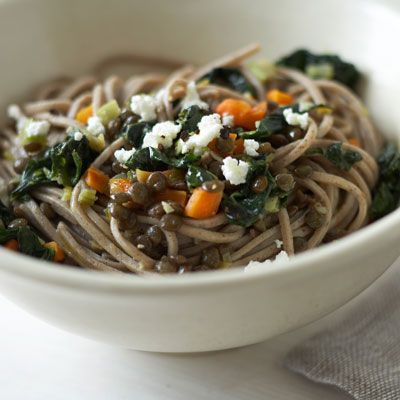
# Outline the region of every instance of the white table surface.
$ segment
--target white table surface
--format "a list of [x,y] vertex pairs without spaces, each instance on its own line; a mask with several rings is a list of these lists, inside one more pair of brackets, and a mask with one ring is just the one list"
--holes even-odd
[[[10,400],[170,400],[195,400],[199,399],[236,400],[349,400],[348,396],[332,387],[316,384],[285,369],[282,365],[282,360],[289,349],[299,342],[332,323],[368,293],[329,316],[309,326],[263,343],[239,349],[211,353],[180,355],[147,353],[112,347],[87,340],[59,330],[29,315],[0,296],[0,400]],[[391,275],[389,270],[380,280]]]

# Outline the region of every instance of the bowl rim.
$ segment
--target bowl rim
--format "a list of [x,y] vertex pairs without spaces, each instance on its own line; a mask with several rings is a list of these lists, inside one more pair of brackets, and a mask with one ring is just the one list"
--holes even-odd
[[59,266],[0,248],[0,256],[3,260],[0,264],[0,273],[4,272],[10,275],[15,275],[26,280],[34,280],[44,284],[78,290],[112,291],[119,294],[134,293],[138,291],[169,291],[170,289],[183,290],[209,287],[250,283],[274,276],[284,275],[298,271],[305,271],[315,267],[315,263],[322,263],[326,260],[339,254],[350,254],[356,247],[360,247],[375,240],[382,243],[382,238],[400,223],[400,208],[386,216],[355,232],[346,237],[296,255],[288,261],[278,263],[270,268],[258,268],[246,272],[242,267],[197,273],[162,275],[148,277],[115,273],[106,273],[65,266]]

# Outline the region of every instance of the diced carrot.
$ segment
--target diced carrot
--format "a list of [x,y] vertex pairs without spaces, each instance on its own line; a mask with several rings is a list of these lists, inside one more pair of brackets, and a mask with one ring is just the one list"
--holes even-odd
[[75,119],[79,122],[86,125],[89,119],[93,114],[93,107],[94,106],[90,105],[81,109],[80,109],[76,115]]
[[233,154],[243,154],[245,150],[244,145],[244,140],[242,138],[238,138],[240,139],[235,140]]
[[14,251],[18,251],[19,249],[19,245],[17,240],[15,239],[9,239],[4,245],[4,247],[10,250]]
[[216,108],[216,112],[222,116],[225,114],[233,115],[234,119],[234,124],[239,126],[243,126],[243,122],[246,122],[246,114],[251,111],[251,106],[245,101],[237,99],[229,98],[222,101]]
[[217,192],[210,192],[206,191],[201,188],[195,188],[185,208],[185,215],[191,218],[198,219],[202,219],[209,218],[215,215],[218,211],[223,195],[223,191]]
[[187,192],[185,191],[169,189],[165,189],[165,190],[159,193],[155,194],[155,197],[154,197],[157,202],[166,201],[173,201],[185,207],[187,198]]
[[53,261],[55,262],[62,263],[65,259],[65,254],[61,247],[60,248],[59,244],[53,241],[51,242],[46,243],[43,245],[45,248],[52,249],[54,252],[54,257]]
[[247,129],[250,130],[254,130],[255,128],[255,123],[260,120],[263,119],[266,114],[267,110],[267,103],[265,102],[260,102],[260,103],[253,107],[243,118],[242,126]]
[[361,147],[360,141],[356,138],[349,138],[348,141],[348,143],[354,146]]
[[142,183],[146,183],[146,182],[148,178],[152,173],[152,172],[139,169],[136,169],[136,175],[138,182]]
[[269,101],[274,102],[282,106],[291,105],[294,101],[294,97],[289,94],[284,92],[277,89],[273,89],[267,92],[266,99]]
[[221,102],[216,108],[216,112],[222,116],[225,114],[231,114],[234,118],[234,124],[245,128],[250,130],[255,129],[255,125],[256,121],[261,120],[265,115],[267,110],[267,106],[266,102],[262,102],[258,104],[252,108],[246,101],[235,99],[229,98]]
[[109,192],[109,177],[104,173],[98,169],[93,167],[91,167],[86,171],[85,181],[89,187],[103,194],[108,194]]
[[111,178],[109,182],[110,189],[110,193],[113,194],[125,192],[126,193],[132,185],[132,181],[130,179],[124,178]]

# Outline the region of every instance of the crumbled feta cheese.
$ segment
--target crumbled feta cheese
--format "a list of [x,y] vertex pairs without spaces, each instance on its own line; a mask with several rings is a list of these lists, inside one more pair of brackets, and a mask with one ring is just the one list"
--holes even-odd
[[43,136],[47,135],[50,129],[50,123],[47,121],[40,121],[30,120],[24,127],[25,133],[27,137],[32,137]]
[[260,125],[261,121],[261,120],[257,121],[256,120],[255,125],[256,129],[258,129]]
[[220,132],[223,126],[222,127],[221,119],[219,114],[214,113],[214,114],[203,116],[201,120],[198,124],[199,133],[194,135],[190,136],[188,140],[182,143],[182,153],[186,153],[193,149],[195,154],[201,154],[203,148],[207,146],[212,140],[220,136]]
[[282,248],[283,244],[283,241],[282,241],[278,239],[277,239],[273,242],[275,242],[276,246],[278,249]]
[[296,113],[290,108],[286,108],[283,112],[285,118],[287,123],[290,125],[295,126],[299,126],[303,129],[306,129],[309,123],[309,115],[307,112],[303,113]]
[[222,123],[224,126],[231,127],[234,125],[234,116],[228,113],[224,113],[222,117]]
[[244,145],[245,153],[250,156],[255,157],[259,155],[257,151],[260,145],[259,144],[256,140],[252,139],[245,139],[244,141]]
[[12,119],[17,120],[23,116],[21,109],[18,105],[14,104],[12,104],[8,106],[7,111],[7,116]]
[[299,103],[299,112],[302,113],[303,113],[310,110],[311,108],[315,106],[316,105],[312,102],[306,101],[302,101],[300,102]]
[[157,118],[156,110],[157,104],[156,100],[153,96],[142,94],[132,96],[131,100],[130,105],[132,112],[140,116],[141,121],[151,121]]
[[168,148],[172,146],[174,140],[177,136],[181,129],[181,125],[179,124],[175,125],[172,121],[166,121],[158,123],[153,127],[151,131],[146,134],[144,138],[142,148],[150,147],[157,148],[161,144],[164,148]]
[[247,162],[233,158],[229,156],[223,159],[222,171],[224,176],[230,183],[234,185],[238,185],[246,182],[246,177],[249,169],[249,165]]
[[103,124],[102,123],[100,118],[96,116],[93,116],[88,119],[87,128],[87,129],[92,135],[97,136],[102,135],[100,134],[105,134],[105,128]]
[[206,102],[202,101],[196,89],[196,84],[193,80],[187,84],[186,94],[182,101],[182,109],[186,109],[190,107],[195,105],[197,106],[201,109],[208,110],[209,106]]
[[286,262],[289,261],[289,257],[287,253],[285,251],[281,251],[276,255],[275,260],[271,261],[272,260],[266,260],[262,262],[254,261],[250,261],[247,266],[245,266],[244,270],[245,272],[258,270],[276,266]]
[[27,119],[19,106],[15,104],[12,104],[8,106],[7,111],[7,116],[10,118],[15,120],[16,122],[17,131],[20,132],[23,128]]
[[134,148],[130,149],[132,150],[127,150],[123,148],[120,149],[115,151],[114,154],[115,159],[121,164],[125,164],[134,153],[135,153],[136,149]]
[[76,141],[80,141],[82,140],[84,135],[81,133],[83,132],[77,131],[75,132],[74,133],[74,140]]

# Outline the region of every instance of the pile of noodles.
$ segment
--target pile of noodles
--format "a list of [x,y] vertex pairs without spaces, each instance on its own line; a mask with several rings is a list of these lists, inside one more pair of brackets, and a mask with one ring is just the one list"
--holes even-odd
[[[229,66],[239,68],[256,90],[256,99],[250,99],[238,92],[212,84],[198,86],[198,91],[202,100],[207,102],[212,110],[224,98],[242,98],[253,104],[263,100],[268,89],[282,86],[298,101],[309,101],[330,106],[334,113],[322,115],[320,119],[311,119],[304,138],[278,148],[269,168],[274,174],[300,162],[312,166],[313,172],[308,178],[295,178],[297,187],[303,188],[327,210],[324,224],[313,231],[305,222],[307,207],[290,213],[286,207],[280,210],[273,226],[260,234],[253,229],[230,224],[222,212],[211,218],[202,220],[185,218],[182,227],[176,232],[164,231],[167,242],[168,255],[182,254],[194,265],[199,265],[201,251],[211,246],[220,246],[229,256],[229,266],[245,266],[250,260],[261,261],[273,258],[283,249],[289,256],[294,254],[294,238],[305,238],[307,250],[317,246],[339,232],[352,233],[368,223],[368,210],[371,200],[371,192],[378,178],[378,167],[374,158],[382,143],[362,104],[355,94],[339,83],[326,80],[312,80],[299,71],[277,67],[275,76],[268,81],[266,85],[257,80],[242,62],[260,49],[256,44],[197,69],[191,66],[180,67],[170,74],[154,73],[133,76],[125,80],[113,75],[101,80],[96,76],[87,76],[74,80],[57,80],[41,87],[34,100],[21,106],[24,115],[50,122],[49,146],[65,139],[65,128],[72,126],[81,127],[74,117],[82,107],[92,104],[95,112],[103,104],[115,98],[121,107],[132,95],[145,92],[156,92],[158,121],[174,120],[179,110],[176,100],[184,98],[188,82],[198,79],[215,67]],[[31,200],[20,204],[20,208],[31,225],[38,229],[44,237],[58,242],[67,254],[69,263],[95,270],[133,272],[151,271],[156,261],[144,253],[129,240],[113,218],[107,219],[104,212],[106,205],[97,203],[91,207],[83,206],[78,202],[79,193],[87,186],[82,178],[74,189],[69,203],[61,200],[62,189],[52,186],[38,188],[31,193]],[[323,157],[309,157],[304,153],[312,147],[324,148],[338,141],[343,142],[343,149],[359,151],[363,159],[349,171],[340,170]],[[116,150],[124,146],[124,140],[120,138],[108,145],[92,165],[99,168],[113,157]],[[1,139],[7,148],[18,154],[16,142],[17,134],[13,129],[4,128]],[[7,181],[16,176],[10,161],[0,160],[0,176]],[[54,220],[48,219],[38,206],[40,202],[48,203],[58,215]],[[144,226],[158,225],[160,220],[139,214],[138,222]],[[354,147],[346,141],[350,137],[357,138],[362,147]],[[283,241],[282,249],[278,248],[277,241]]]

